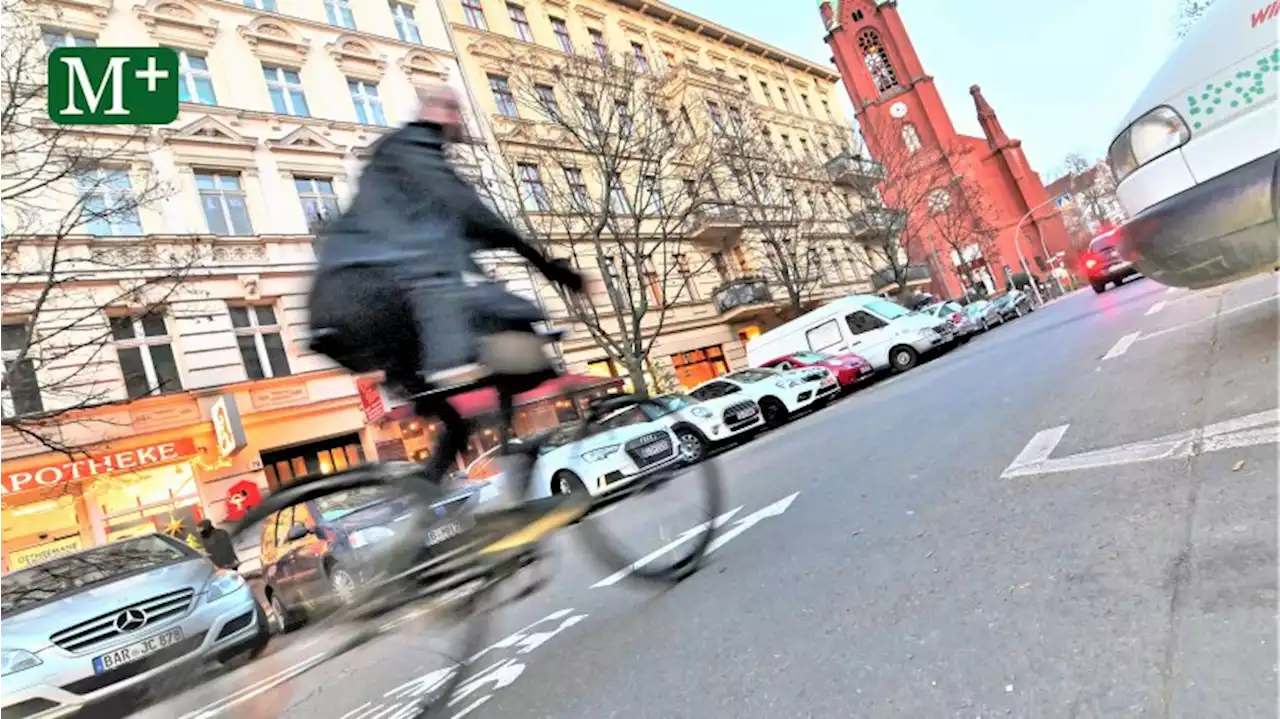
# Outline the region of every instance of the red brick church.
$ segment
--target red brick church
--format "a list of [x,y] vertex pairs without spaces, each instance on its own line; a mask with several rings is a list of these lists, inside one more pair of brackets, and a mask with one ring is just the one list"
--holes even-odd
[[[911,240],[903,243],[912,261],[929,264],[934,292],[956,298],[968,284],[985,284],[988,290],[1004,291],[1010,274],[1025,270],[1046,277],[1052,257],[1069,247],[1069,237],[1060,213],[1022,151],[1020,141],[1009,138],[977,84],[970,89],[984,138],[958,134],[935,86],[919,60],[894,1],[856,0],[821,0],[820,11],[828,33],[826,39],[855,109],[855,115],[871,156],[888,167],[895,162],[909,163],[917,177],[923,164],[932,178],[927,202],[913,203],[904,180],[895,188],[893,167],[889,167],[884,185],[885,205],[907,208]],[[937,209],[953,207],[957,201],[981,216],[983,230],[973,242],[954,229],[956,212]],[[1020,237],[1021,261],[1014,235]]]

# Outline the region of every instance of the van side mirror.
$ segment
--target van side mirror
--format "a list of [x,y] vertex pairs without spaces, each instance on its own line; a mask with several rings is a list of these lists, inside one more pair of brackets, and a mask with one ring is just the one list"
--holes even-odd
[[286,537],[286,542],[293,542],[301,539],[307,536],[310,532],[304,524],[300,523],[294,523],[287,532]]

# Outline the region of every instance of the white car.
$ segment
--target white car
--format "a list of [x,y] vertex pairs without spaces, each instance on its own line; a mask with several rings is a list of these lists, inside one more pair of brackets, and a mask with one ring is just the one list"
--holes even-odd
[[786,371],[761,368],[744,369],[724,375],[698,386],[689,394],[702,401],[738,396],[753,400],[759,405],[765,423],[772,428],[784,423],[794,414],[819,406],[839,393],[839,384],[834,374],[823,368],[811,367]]
[[[563,424],[552,431],[542,444],[534,466],[527,499],[533,499],[584,489],[599,498],[625,489],[640,479],[680,464],[681,455],[675,434],[664,423],[651,421],[630,407],[608,415],[592,429],[590,435],[579,440],[582,430],[580,422]],[[481,491],[480,502],[486,503],[496,498],[499,492],[506,491],[508,479],[499,467],[495,448],[481,456],[464,471],[466,481],[487,481],[488,486]]]
[[757,402],[750,398],[732,394],[722,397],[703,400],[684,394],[666,394],[653,398],[653,403],[638,405],[634,410],[645,412],[651,420],[666,425],[677,437],[683,462],[692,464],[702,460],[710,447],[748,439],[765,427],[764,417]]

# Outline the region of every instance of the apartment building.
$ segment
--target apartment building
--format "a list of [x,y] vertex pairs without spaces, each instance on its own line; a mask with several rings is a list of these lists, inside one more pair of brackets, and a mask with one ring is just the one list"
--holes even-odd
[[[505,155],[520,163],[521,180],[544,213],[556,211],[541,188],[572,172],[573,193],[599,198],[605,191],[602,176],[555,166],[554,132],[540,134],[529,126],[539,120],[517,101],[517,78],[526,74],[512,64],[535,63],[555,68],[571,53],[602,61],[630,63],[641,71],[673,77],[669,114],[696,123],[699,132],[714,132],[719,113],[749,110],[763,122],[777,152],[812,154],[831,166],[823,190],[830,193],[829,221],[809,223],[812,232],[831,241],[811,243],[809,253],[822,275],[804,298],[806,306],[845,294],[882,289],[854,237],[871,228],[857,221],[861,206],[843,185],[876,171],[873,165],[848,154],[852,130],[836,109],[840,77],[836,72],[661,2],[630,0],[442,0],[463,70],[492,142],[511,145]],[[745,340],[778,323],[786,307],[785,293],[764,262],[760,227],[741,210],[750,197],[728,190],[724,207],[698,212],[681,244],[680,270],[652,280],[655,299],[681,285],[681,300],[669,306],[658,321],[652,312],[645,317],[644,332],[659,332],[648,358],[652,366],[650,383],[692,385],[745,364]],[[627,374],[545,286],[539,288],[555,322],[572,330],[561,351],[570,370],[610,376]],[[556,99],[550,85],[537,88],[547,102],[575,102],[573,97]],[[554,235],[546,239],[553,246],[570,240]],[[643,178],[621,178],[622,185],[638,182]],[[597,313],[609,302],[594,301]],[[576,257],[592,251],[577,248]]]
[[[131,139],[114,127],[82,127],[86,139],[121,143],[108,162],[53,185],[35,202],[49,217],[15,217],[23,208],[5,206],[5,230],[36,236],[7,237],[5,276],[5,416],[69,411],[34,435],[5,427],[3,437],[3,550],[6,570],[56,554],[205,516],[221,522],[244,498],[301,474],[330,471],[374,458],[380,442],[398,442],[397,428],[367,425],[368,391],[363,405],[356,380],[307,348],[305,299],[314,258],[311,228],[345,203],[359,177],[361,151],[415,107],[415,85],[461,79],[440,9],[432,3],[331,0],[155,0],[142,4],[94,0],[50,0],[29,6],[33,42],[44,46],[168,46],[180,53],[182,106],[177,122]],[[125,202],[146,191],[134,209],[67,229],[56,227],[76,201],[94,207]],[[183,265],[175,280],[126,291],[162,265]],[[58,274],[54,294],[39,305],[42,266]],[[53,248],[87,262],[51,268],[48,261]],[[35,338],[24,362],[15,356],[32,324]],[[20,32],[7,31],[6,42],[21,42]]]

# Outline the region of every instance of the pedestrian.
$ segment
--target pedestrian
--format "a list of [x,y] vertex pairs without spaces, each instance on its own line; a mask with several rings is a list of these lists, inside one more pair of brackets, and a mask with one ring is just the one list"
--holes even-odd
[[208,519],[204,519],[199,522],[198,527],[201,543],[205,551],[217,567],[224,569],[236,569],[240,564],[229,533],[224,529],[214,527],[212,522]]

